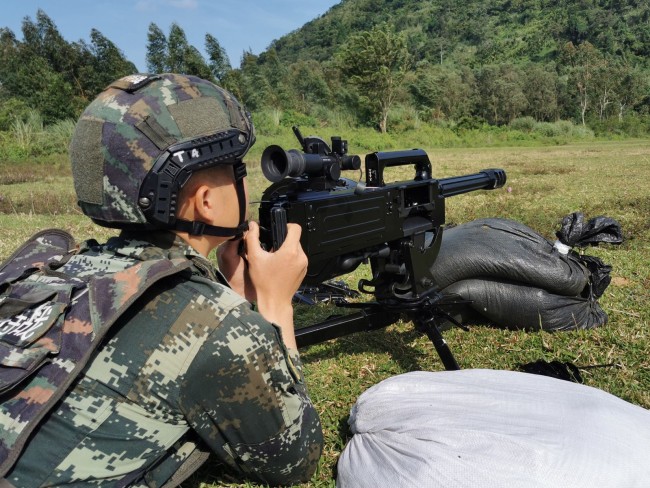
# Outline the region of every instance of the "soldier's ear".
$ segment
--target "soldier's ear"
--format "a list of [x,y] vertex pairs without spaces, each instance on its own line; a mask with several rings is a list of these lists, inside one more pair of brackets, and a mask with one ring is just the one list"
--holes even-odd
[[210,223],[216,218],[216,211],[218,200],[217,189],[210,185],[199,185],[190,199],[194,208],[195,215],[195,219],[203,222]]

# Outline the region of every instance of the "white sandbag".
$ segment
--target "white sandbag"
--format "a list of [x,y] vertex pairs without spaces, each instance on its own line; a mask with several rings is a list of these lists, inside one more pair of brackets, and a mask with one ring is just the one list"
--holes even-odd
[[421,487],[470,488],[557,488],[561,487],[582,488],[647,488],[650,484],[650,412],[598,389],[543,376],[509,371],[483,370],[463,370],[439,372],[412,372],[387,379],[365,391],[352,408],[349,422],[354,435],[345,448],[338,462],[337,488]]

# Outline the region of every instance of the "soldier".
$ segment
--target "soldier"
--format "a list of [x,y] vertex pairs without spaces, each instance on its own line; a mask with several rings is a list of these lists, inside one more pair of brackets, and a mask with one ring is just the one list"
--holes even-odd
[[[89,240],[57,271],[83,279],[98,273],[124,273],[153,260],[173,260],[187,265],[144,291],[115,323],[77,380],[34,433],[5,480],[17,487],[58,486],[176,486],[202,462],[201,447],[239,474],[259,482],[285,485],[309,480],[317,465],[323,444],[319,417],[308,395],[295,342],[291,301],[307,269],[307,259],[299,244],[301,227],[289,224],[286,242],[272,254],[260,248],[258,224],[246,222],[247,199],[243,158],[256,139],[250,117],[230,93],[200,78],[173,74],[128,76],[116,81],[89,105],[77,123],[70,150],[75,188],[82,211],[97,224],[122,230],[104,244]],[[219,271],[206,257],[218,246]],[[120,300],[119,292],[97,300]]]

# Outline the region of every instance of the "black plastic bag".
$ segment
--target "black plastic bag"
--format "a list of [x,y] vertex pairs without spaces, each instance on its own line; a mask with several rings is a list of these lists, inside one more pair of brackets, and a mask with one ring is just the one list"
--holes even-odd
[[520,365],[519,369],[524,372],[532,374],[542,375],[573,382],[583,384],[584,381],[577,366],[570,362],[562,362],[555,360],[549,362],[540,359],[536,361]]
[[595,246],[600,243],[621,244],[623,240],[622,232],[620,224],[615,220],[611,218],[603,216],[599,216],[591,219],[585,223],[584,216],[581,212],[575,212],[562,219],[560,230],[556,232],[557,239],[562,243],[571,247],[578,247]]
[[612,270],[611,266],[605,264],[600,258],[592,256],[582,255],[579,260],[589,269],[590,275],[591,294],[592,294],[594,298],[599,298],[611,282],[611,278],[610,274]]

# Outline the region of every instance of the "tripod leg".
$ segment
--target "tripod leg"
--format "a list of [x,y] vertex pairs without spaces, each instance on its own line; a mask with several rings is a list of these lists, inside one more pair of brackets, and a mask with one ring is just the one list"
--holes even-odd
[[419,329],[423,330],[432,342],[446,370],[450,371],[453,370],[459,370],[461,369],[438,327],[435,321],[432,320],[417,324],[420,325]]

